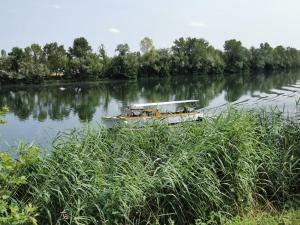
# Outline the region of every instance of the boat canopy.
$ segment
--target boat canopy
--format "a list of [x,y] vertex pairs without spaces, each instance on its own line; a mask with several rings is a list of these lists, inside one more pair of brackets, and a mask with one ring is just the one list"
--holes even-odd
[[175,104],[190,103],[197,102],[200,100],[183,100],[181,101],[177,101],[163,102],[149,103],[135,104],[131,105],[131,108],[139,108],[153,106],[157,106],[166,105]]

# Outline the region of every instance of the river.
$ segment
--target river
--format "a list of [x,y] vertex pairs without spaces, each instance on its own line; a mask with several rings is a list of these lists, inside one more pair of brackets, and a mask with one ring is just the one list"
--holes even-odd
[[229,103],[235,107],[250,108],[265,108],[272,109],[277,108],[291,115],[300,114],[300,107],[295,102],[300,99],[300,71],[267,74],[218,76],[179,76],[168,78],[144,78],[137,81],[84,82],[72,83],[53,82],[49,84],[37,85],[20,85],[0,86],[0,107],[8,106],[10,111],[3,119],[8,122],[0,127],[0,149],[6,151],[21,142],[37,144],[48,147],[59,132],[69,132],[73,129],[89,125],[94,126],[101,123],[101,117],[119,114],[122,107],[134,103],[154,102],[193,99],[200,100],[196,107],[199,111],[212,112],[223,108]]

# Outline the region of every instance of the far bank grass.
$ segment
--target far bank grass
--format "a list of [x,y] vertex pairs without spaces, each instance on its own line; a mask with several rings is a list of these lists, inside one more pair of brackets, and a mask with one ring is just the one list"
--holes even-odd
[[[223,114],[216,118],[197,123],[183,124],[171,129],[167,125],[160,124],[142,129],[132,129],[128,127],[116,127],[110,130],[99,128],[94,129],[90,128],[59,137],[54,143],[52,152],[49,156],[41,157],[36,155],[36,149],[29,146],[20,146],[21,159],[27,159],[8,175],[26,177],[26,183],[14,184],[7,183],[1,186],[2,189],[11,191],[10,200],[17,202],[20,207],[30,203],[36,208],[36,218],[39,224],[170,224],[259,224],[260,219],[249,213],[259,206],[270,205],[279,212],[288,209],[299,209],[300,181],[300,123],[281,118],[279,114],[267,114],[263,112],[245,112],[232,110],[227,114]],[[2,169],[0,175],[4,177],[8,174]]]

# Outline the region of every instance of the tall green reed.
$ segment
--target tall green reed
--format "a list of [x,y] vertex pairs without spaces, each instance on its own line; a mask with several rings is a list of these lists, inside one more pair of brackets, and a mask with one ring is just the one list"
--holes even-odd
[[276,114],[271,115],[260,112],[245,112],[231,110],[213,119],[206,119],[200,123],[192,123],[182,124],[171,128],[163,124],[156,124],[140,129],[129,127],[116,127],[110,130],[102,128],[89,128],[58,138],[54,144],[51,154],[35,163],[34,169],[24,170],[28,183],[21,201],[32,202],[39,210],[38,221],[42,224],[168,224],[171,220],[178,224],[188,224],[211,219],[212,215],[231,216],[252,208],[259,204],[271,204],[279,208],[299,198],[300,124],[287,120]]

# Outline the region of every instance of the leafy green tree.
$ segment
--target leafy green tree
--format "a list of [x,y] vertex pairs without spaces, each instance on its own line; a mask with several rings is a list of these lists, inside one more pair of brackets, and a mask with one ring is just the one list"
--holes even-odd
[[286,49],[282,46],[277,46],[273,51],[273,67],[277,69],[283,69],[288,68],[288,57],[286,53]]
[[21,62],[20,63],[19,74],[22,75],[24,79],[28,82],[38,82],[42,80],[47,76],[49,75],[49,70],[45,62],[44,53],[42,49],[39,45],[35,44],[33,44],[29,47],[24,48],[24,56]]
[[148,37],[143,38],[140,43],[140,48],[142,55],[139,52],[131,53],[128,44],[119,44],[116,48],[117,55],[111,58],[107,56],[103,45],[100,46],[97,52],[93,52],[92,48],[84,37],[74,39],[72,47],[66,52],[63,45],[58,45],[56,42],[47,44],[42,48],[37,43],[23,49],[16,47],[11,50],[8,54],[3,50],[1,51],[0,64],[0,82],[24,80],[28,82],[38,82],[52,75],[66,75],[66,78],[79,79],[91,78],[96,79],[104,77],[117,78],[135,78],[139,76],[165,76],[182,74],[186,75],[211,74],[234,73],[246,71],[262,71],[288,69],[300,67],[300,51],[294,48],[279,46],[273,49],[268,43],[263,43],[257,48],[252,47],[248,50],[247,48],[243,47],[241,42],[234,39],[226,41],[224,45],[224,51],[217,50],[204,39],[198,38],[180,38],[174,41],[173,46],[169,49],[155,49],[152,39]]
[[103,66],[100,60],[99,56],[93,53],[91,53],[86,56],[77,58],[78,57],[73,58],[69,61],[68,68],[68,74],[72,76],[70,77],[82,79],[87,78],[98,78],[102,76],[102,66]]
[[215,49],[212,47],[210,47],[209,50],[208,58],[209,72],[211,74],[220,74],[224,73],[225,66],[225,62],[223,57],[223,53],[219,50]]
[[168,49],[161,49],[157,50],[153,49],[145,53],[141,56],[140,63],[140,70],[139,72],[140,76],[161,76],[165,77],[170,75],[171,60],[170,53]]
[[0,84],[2,80],[3,81],[8,81],[12,79],[14,77],[15,73],[16,72],[11,72],[11,61],[10,57],[4,56],[6,57],[1,56],[3,57],[0,57]]
[[119,56],[123,56],[130,52],[130,49],[128,44],[126,42],[125,44],[121,44],[117,45],[116,50],[115,48],[116,53],[117,51]]
[[298,50],[294,48],[289,47],[286,49],[286,53],[288,60],[288,67],[290,67],[295,68],[300,66],[300,55]]
[[265,64],[265,68],[263,69],[268,70],[272,70],[273,68],[273,49],[270,45],[269,43],[264,43],[260,44],[260,46],[261,54],[263,55],[263,59]]
[[11,66],[11,61],[8,59],[10,58],[5,55],[1,55],[3,56],[0,56],[0,71],[6,72],[10,70]]
[[234,73],[243,71],[248,69],[248,53],[246,48],[242,46],[241,42],[234,39],[225,42],[224,47],[225,52],[224,53],[226,68],[225,68],[227,72],[231,72]]
[[157,55],[156,59],[154,63],[155,66],[154,67],[155,72],[160,76],[170,76],[171,74],[171,59],[170,50],[168,49],[161,49],[157,50]]
[[32,44],[30,47],[32,52],[32,56],[34,63],[44,63],[45,61],[44,54],[43,50],[41,46],[37,44]]
[[73,43],[73,47],[69,49],[69,60],[68,64],[67,73],[69,75],[73,78],[77,78],[81,79],[86,78],[98,78],[102,76],[103,74],[103,69],[102,71],[103,65],[100,56],[92,52],[92,49],[88,42],[85,38],[81,37],[82,38],[76,38]]
[[128,53],[128,54],[124,56],[122,55],[113,57],[110,63],[110,65],[108,71],[108,76],[111,78],[119,78],[132,79],[136,79],[138,74],[139,62],[139,57],[137,53]]
[[69,52],[72,57],[78,57],[78,58],[86,56],[93,51],[92,50],[92,49],[88,42],[84,37],[79,37],[81,38],[76,38],[73,43],[73,47],[69,48]]
[[172,47],[173,69],[173,73],[178,74],[194,74],[211,73],[222,72],[224,63],[222,59],[222,56],[219,51],[215,50],[207,41],[203,39],[191,38],[183,39],[185,38],[181,38],[175,41]]
[[249,53],[250,51],[250,68],[255,71],[258,70],[264,70],[265,68],[265,59],[263,53],[261,49],[257,49],[253,47],[251,47]]
[[147,37],[146,37],[142,39],[140,43],[140,49],[142,53],[146,53],[155,49],[153,42],[153,40],[151,38]]
[[104,76],[104,75],[107,71],[109,66],[110,60],[110,59],[106,52],[103,44],[101,44],[101,47],[100,45],[98,52],[99,50],[99,56],[100,60],[102,63],[102,76]]
[[116,52],[118,52],[117,56],[113,57],[108,68],[107,72],[107,76],[111,78],[117,78],[136,79],[137,77],[139,68],[140,54],[138,53],[130,53],[128,44],[119,44],[116,49]]
[[57,42],[53,42],[55,43],[50,43],[45,45],[43,49],[45,57],[46,63],[51,73],[55,73],[57,75],[58,73],[62,73],[65,71],[67,63],[67,55],[63,45],[58,45]]
[[14,71],[15,72],[19,72],[20,65],[22,60],[24,59],[25,55],[23,49],[16,47],[14,47],[10,53],[7,54],[10,56],[11,64],[10,70]]

